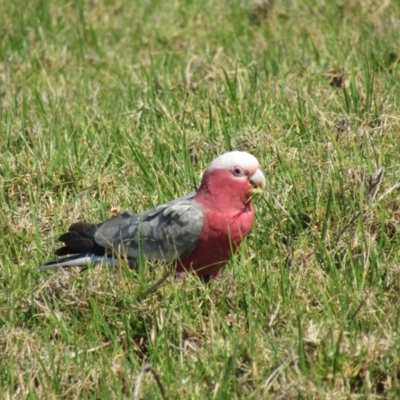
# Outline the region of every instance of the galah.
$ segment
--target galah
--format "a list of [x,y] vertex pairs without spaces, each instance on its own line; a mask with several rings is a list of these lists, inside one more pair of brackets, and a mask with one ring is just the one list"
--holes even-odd
[[101,223],[78,222],[70,226],[68,232],[62,235],[59,239],[65,246],[55,251],[56,256],[70,256],[47,263],[39,269],[44,270],[62,267],[85,266],[89,264],[99,264],[107,266],[117,266],[126,261],[132,268],[140,257],[173,263],[177,273],[191,271],[206,280],[219,277],[223,266],[229,261],[238,248],[244,238],[251,230],[254,219],[254,209],[251,201],[255,189],[264,189],[266,182],[258,161],[254,156],[246,152],[232,151],[215,158],[205,171],[198,192],[177,199],[139,214],[124,213]]

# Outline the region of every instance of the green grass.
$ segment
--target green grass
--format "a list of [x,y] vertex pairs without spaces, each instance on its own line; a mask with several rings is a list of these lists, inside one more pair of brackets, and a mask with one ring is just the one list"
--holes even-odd
[[[88,1],[0,1],[0,392],[3,398],[168,399],[397,399],[400,395],[400,236],[399,158],[400,150],[400,5],[395,1],[302,1],[276,0],[271,8],[246,1]],[[126,209],[137,212],[193,191],[205,167],[215,156],[232,149],[248,150],[260,160],[268,181],[265,195],[257,200],[257,216],[253,231],[219,281],[205,285],[189,275],[183,282],[172,277],[157,292],[144,298],[142,294],[165,273],[165,268],[146,265],[140,271],[91,269],[83,273],[74,270],[40,273],[36,267],[51,259],[57,237],[76,220],[100,221]],[[384,167],[383,179],[374,179],[374,172]]]

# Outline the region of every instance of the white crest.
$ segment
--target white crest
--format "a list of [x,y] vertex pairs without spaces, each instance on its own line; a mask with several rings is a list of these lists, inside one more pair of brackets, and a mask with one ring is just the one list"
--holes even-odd
[[213,160],[207,169],[207,171],[211,171],[215,169],[230,169],[236,166],[238,166],[246,170],[256,169],[259,168],[259,163],[257,159],[252,155],[246,152],[236,151],[225,153]]

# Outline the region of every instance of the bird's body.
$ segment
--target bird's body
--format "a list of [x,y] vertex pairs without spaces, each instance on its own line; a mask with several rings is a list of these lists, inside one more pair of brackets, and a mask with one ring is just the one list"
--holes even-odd
[[59,238],[66,245],[54,253],[60,256],[78,254],[44,264],[40,269],[49,269],[67,266],[83,266],[89,263],[116,266],[124,259],[132,267],[141,256],[148,259],[175,262],[176,272],[191,271],[207,279],[219,277],[222,268],[229,260],[240,244],[242,240],[251,230],[254,219],[254,211],[251,201],[252,190],[256,185],[264,189],[265,179],[259,167],[258,161],[250,154],[236,151],[224,154],[213,161],[203,175],[201,186],[197,192],[156,207],[141,214],[124,213],[100,224],[82,223],[73,224],[67,233]]

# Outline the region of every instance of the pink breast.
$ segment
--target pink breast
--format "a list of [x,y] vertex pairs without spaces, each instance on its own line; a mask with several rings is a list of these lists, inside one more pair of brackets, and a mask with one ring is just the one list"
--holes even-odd
[[177,272],[181,272],[185,270],[190,270],[194,271],[199,275],[213,275],[230,260],[232,254],[236,251],[244,237],[251,231],[254,219],[254,211],[250,204],[242,211],[233,215],[228,215],[207,211],[204,212],[204,224],[203,231],[199,239],[199,244],[196,250],[187,258],[177,263]]

